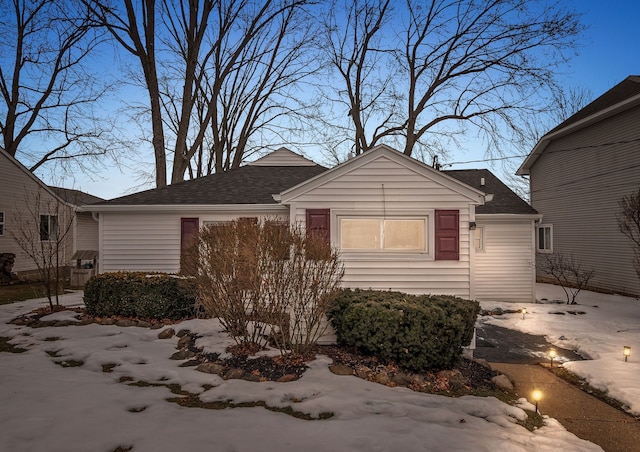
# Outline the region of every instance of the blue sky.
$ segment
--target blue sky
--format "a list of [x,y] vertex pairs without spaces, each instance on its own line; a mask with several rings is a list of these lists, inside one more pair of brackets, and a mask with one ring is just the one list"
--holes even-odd
[[[564,6],[583,14],[582,22],[587,28],[579,54],[571,60],[567,66],[558,69],[567,86],[583,87],[589,90],[594,98],[599,96],[629,75],[640,75],[640,27],[638,23],[640,16],[640,3],[636,0],[564,0]],[[78,189],[108,199],[146,188],[154,188],[150,185],[141,188],[141,183],[133,170],[120,170],[113,168],[104,171],[100,176],[90,177],[79,173],[72,177],[60,180],[59,175],[53,176],[46,170],[35,173],[47,183]],[[472,145],[468,148],[453,155],[451,161],[455,162],[484,159],[484,147]],[[488,167],[498,173],[498,166],[493,167],[487,163],[475,163],[464,165],[453,165],[451,169]],[[323,160],[321,155],[308,155],[318,161]],[[148,155],[148,163],[152,166],[152,156]]]

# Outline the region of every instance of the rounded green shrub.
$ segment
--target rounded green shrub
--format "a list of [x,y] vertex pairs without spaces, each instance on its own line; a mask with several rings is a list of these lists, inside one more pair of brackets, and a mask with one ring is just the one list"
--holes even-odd
[[362,352],[393,361],[411,371],[421,371],[429,369],[445,369],[454,367],[460,360],[462,347],[468,345],[472,339],[474,326],[480,307],[477,302],[450,296],[415,296],[402,293],[367,290],[352,290],[346,289],[334,302],[329,312],[329,317],[336,332],[338,342],[344,345],[356,347]]
[[103,273],[91,278],[84,287],[84,298],[87,314],[95,316],[112,316],[116,315],[149,319],[178,319],[193,316],[195,301],[194,290],[188,280],[181,279],[165,274],[151,274],[139,272],[120,272],[116,273]]

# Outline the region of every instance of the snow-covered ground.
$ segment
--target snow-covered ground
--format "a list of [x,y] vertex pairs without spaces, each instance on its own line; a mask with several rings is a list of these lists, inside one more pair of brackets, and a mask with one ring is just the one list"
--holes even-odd
[[[549,342],[560,347],[574,350],[590,359],[585,361],[576,361],[564,363],[566,368],[586,379],[592,386],[608,392],[610,396],[628,405],[630,414],[640,415],[640,300],[616,295],[609,295],[586,291],[580,292],[576,300],[577,305],[566,305],[566,298],[560,286],[537,284],[536,297],[541,304],[521,304],[485,302],[481,303],[483,308],[488,309],[499,307],[506,309],[526,308],[527,312],[523,320],[522,315],[514,314],[482,318],[480,321],[532,334],[544,335]],[[631,346],[631,355],[626,363],[624,360],[623,351],[624,346]],[[563,301],[559,305],[554,300]],[[571,315],[568,311],[577,313]]]
[[[0,306],[0,337],[12,337],[12,345],[28,349],[24,354],[0,353],[0,450],[23,451],[112,451],[118,447],[133,447],[132,451],[206,450],[219,451],[325,451],[387,451],[391,450],[424,451],[592,451],[601,449],[572,435],[553,419],[547,419],[547,425],[531,433],[514,422],[527,416],[521,408],[508,405],[493,398],[463,397],[457,399],[412,392],[404,388],[390,388],[353,377],[337,376],[328,371],[328,358],[318,357],[299,381],[285,383],[236,381],[198,372],[169,358],[175,351],[177,338],[158,340],[158,330],[100,325],[30,328],[6,323],[17,316],[43,304],[43,299]],[[526,320],[515,314],[483,320],[524,331],[548,335],[549,339],[589,354],[596,361],[566,364],[596,384],[601,385],[639,411],[640,304],[633,299],[586,293],[579,298],[584,315],[553,316],[547,312],[562,309],[566,306],[528,304]],[[272,407],[286,407],[315,416],[328,411],[335,415],[327,420],[302,420],[259,407],[216,410],[184,408],[165,400],[173,396],[166,387],[134,387],[118,381],[124,376],[152,383],[177,383],[204,401],[265,402]],[[230,343],[215,320],[191,320],[173,327],[177,330],[187,328],[202,335],[197,344],[211,351],[222,351]],[[553,286],[540,286],[539,297],[556,298],[560,295]],[[625,364],[622,359],[622,345],[630,345],[638,354]],[[61,367],[55,361],[83,360],[82,367]],[[65,295],[64,304],[82,304],[80,294]],[[111,373],[103,372],[102,364],[117,364]],[[72,319],[69,311],[50,318]],[[534,408],[524,400],[521,407]]]

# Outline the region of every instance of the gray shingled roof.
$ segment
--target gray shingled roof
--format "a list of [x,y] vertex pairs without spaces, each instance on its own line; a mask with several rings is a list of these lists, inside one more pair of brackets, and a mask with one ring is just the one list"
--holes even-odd
[[547,133],[548,134],[555,132],[599,112],[615,105],[627,99],[640,94],[640,76],[628,76],[627,78],[584,107]]
[[95,205],[214,205],[237,204],[276,204],[272,196],[326,171],[321,165],[309,166],[257,166],[247,165],[236,169],[174,184],[161,188],[153,189],[99,203]]
[[[272,195],[280,193],[327,170],[320,165],[310,166],[256,166],[248,165],[233,170],[175,184],[97,203],[96,205],[212,205],[239,204],[276,204]],[[476,213],[536,214],[535,210],[519,197],[487,169],[480,170],[451,170],[442,172],[468,185],[480,190],[494,195],[494,199],[485,205],[476,207]],[[480,186],[480,179],[485,177],[485,186]]]
[[[521,198],[487,169],[473,169],[469,170],[448,170],[442,172],[472,187],[494,196],[493,200],[483,205],[476,207],[476,214],[537,214],[538,212],[525,201]],[[480,186],[482,177],[485,181],[485,186]]]
[[104,201],[104,199],[75,189],[70,189],[58,187],[48,186],[58,197],[64,201],[78,206],[83,205]]

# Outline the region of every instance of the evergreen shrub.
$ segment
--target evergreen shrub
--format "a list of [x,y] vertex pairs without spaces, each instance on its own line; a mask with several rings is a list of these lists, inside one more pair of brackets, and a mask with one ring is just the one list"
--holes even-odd
[[374,355],[386,360],[390,360],[411,371],[418,372],[430,369],[449,369],[455,367],[461,358],[462,348],[471,342],[475,321],[480,309],[478,302],[445,295],[427,295],[417,296],[396,292],[345,289],[333,303],[328,314],[340,344],[355,347],[364,353]]
[[194,290],[191,283],[187,280],[176,278],[166,274],[150,274],[142,272],[119,272],[100,274],[91,278],[84,287],[84,298],[87,314],[95,316],[112,316],[116,315],[149,319],[178,319],[192,316],[194,312],[195,299]]

